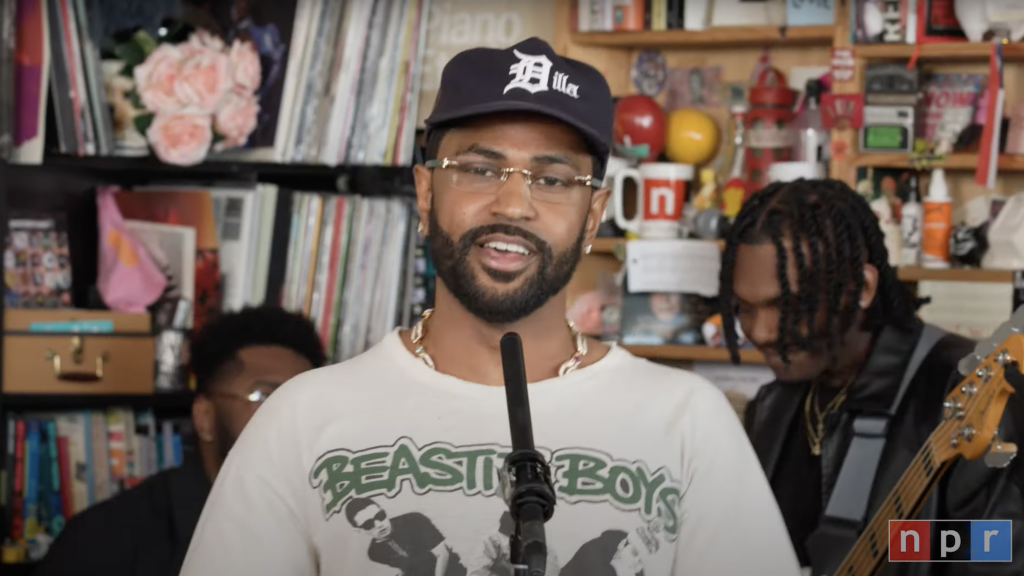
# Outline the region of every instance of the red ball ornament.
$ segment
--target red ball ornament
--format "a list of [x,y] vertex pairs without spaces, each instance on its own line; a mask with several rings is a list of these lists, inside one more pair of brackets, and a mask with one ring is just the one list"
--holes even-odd
[[630,95],[620,99],[615,106],[614,127],[614,154],[625,158],[648,162],[655,161],[665,148],[665,113],[659,104],[649,96],[639,95]]

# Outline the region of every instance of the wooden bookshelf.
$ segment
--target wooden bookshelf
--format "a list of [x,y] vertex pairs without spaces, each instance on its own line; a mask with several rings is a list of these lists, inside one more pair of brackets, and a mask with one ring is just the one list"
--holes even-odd
[[191,391],[176,392],[129,395],[119,394],[16,394],[6,393],[0,396],[0,403],[5,409],[50,410],[102,409],[112,406],[122,406],[140,410],[145,409],[152,409],[160,411],[176,411],[189,412],[195,396]]
[[614,254],[617,246],[624,244],[627,240],[624,238],[616,238],[596,238],[593,244],[592,243],[591,253],[602,254]]
[[930,280],[937,281],[989,282],[1013,282],[1013,272],[1009,270],[1000,270],[965,268],[933,269],[918,267],[901,267],[898,272],[899,280],[906,282],[917,282]]
[[294,190],[334,191],[344,188],[358,192],[362,195],[398,195],[414,196],[415,190],[412,170],[407,166],[334,165],[245,161],[209,159],[195,166],[181,166],[164,163],[154,157],[74,156],[64,154],[48,153],[41,165],[9,165],[7,169],[12,179],[25,179],[39,171],[51,171],[89,177],[105,183],[115,183],[125,187],[164,181],[182,182],[227,181],[255,181],[272,183]]
[[[906,59],[913,57],[915,50],[919,48],[917,56],[918,60],[940,60],[948,62],[963,61],[987,61],[991,53],[991,43],[981,42],[977,43],[965,42],[936,42],[917,46],[909,44],[859,44],[854,46],[855,54],[857,58],[869,60]],[[1024,43],[1008,43],[1003,46],[1004,60],[1024,60]]]
[[[730,362],[728,349],[723,347],[694,346],[680,345],[627,345],[623,347],[635,355],[651,359],[682,361],[725,362]],[[740,349],[740,355],[741,363],[750,364],[764,364],[764,358],[762,354],[754,349]]]
[[31,576],[34,572],[37,566],[36,562],[25,562],[12,564],[4,563],[0,563],[0,571],[6,576]]
[[[898,271],[900,280],[906,282],[916,282],[924,280],[986,282],[1011,282],[1013,273],[1009,270],[1000,270],[965,268],[931,269],[920,267],[901,267]],[[592,254],[614,254],[617,246],[624,244],[629,241],[625,238],[597,238],[592,247]],[[724,248],[724,241],[716,241],[720,248]]]
[[[909,154],[895,153],[868,153],[858,155],[855,160],[857,166],[866,167],[889,168],[912,168],[912,163]],[[940,167],[950,170],[974,170],[978,164],[978,155],[970,153],[957,153],[948,155],[940,162],[936,163],[934,167]],[[998,162],[998,169],[1004,171],[1024,171],[1024,155],[1000,155]]]
[[[591,249],[591,254],[615,254],[619,246],[623,246],[629,239],[621,237],[606,237],[595,239]],[[715,240],[720,249],[724,249],[724,240]]]
[[835,26],[811,26],[783,27],[766,25],[768,26],[717,27],[699,31],[678,30],[601,32],[579,32],[571,34],[571,42],[577,45],[623,48],[682,48],[697,47],[720,48],[745,48],[765,46],[785,46],[828,45],[832,43],[835,33]]

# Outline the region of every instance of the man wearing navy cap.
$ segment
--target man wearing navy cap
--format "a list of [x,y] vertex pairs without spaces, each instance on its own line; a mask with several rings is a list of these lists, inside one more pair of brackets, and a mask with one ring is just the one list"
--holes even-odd
[[550,551],[547,574],[678,576],[795,576],[800,571],[779,509],[735,412],[719,390],[693,373],[661,366],[581,335],[566,319],[566,286],[595,236],[610,191],[601,183],[612,139],[613,103],[606,80],[591,66],[558,56],[545,42],[532,38],[507,49],[473,49],[458,54],[446,65],[426,133],[427,163],[414,168],[420,221],[438,277],[435,306],[410,329],[396,329],[369,351],[344,363],[309,372],[282,386],[243,432],[217,478],[186,558],[182,575],[245,574],[366,576],[403,574],[512,574],[507,558],[497,558],[490,538],[494,520],[508,508],[501,496],[498,471],[511,448],[499,342],[511,330],[522,337],[536,445],[550,463],[557,504],[545,528]]

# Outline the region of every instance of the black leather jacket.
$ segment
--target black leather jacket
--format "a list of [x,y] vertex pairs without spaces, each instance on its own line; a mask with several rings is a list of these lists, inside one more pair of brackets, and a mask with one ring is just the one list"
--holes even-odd
[[[971,461],[957,458],[924,505],[918,518],[946,520],[1013,519],[1013,561],[1009,563],[896,563],[884,565],[879,576],[1024,575],[1024,497],[1018,484],[1009,475],[1012,469],[990,469],[981,460]],[[891,421],[890,430],[869,500],[868,519],[873,516],[929,436],[942,420],[942,404],[951,387],[961,381],[956,369],[958,361],[973,349],[975,342],[947,333],[934,347],[922,363],[910,384],[900,408]],[[882,330],[863,370],[851,389],[845,404],[828,425],[821,455],[823,500],[827,503],[852,437],[852,419],[861,411],[885,410],[892,402],[921,331],[921,325],[910,331],[890,327]],[[786,436],[795,418],[802,418],[802,407],[807,387],[791,383],[772,382],[762,388],[747,408],[745,422],[749,436],[769,479],[773,478]],[[1012,418],[1005,413],[999,431],[1003,440],[1014,441],[1024,450],[1024,443],[1013,428]]]

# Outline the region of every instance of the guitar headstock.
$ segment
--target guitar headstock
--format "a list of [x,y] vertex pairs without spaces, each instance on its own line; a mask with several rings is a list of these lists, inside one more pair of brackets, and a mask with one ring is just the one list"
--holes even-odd
[[958,455],[970,461],[988,455],[985,461],[994,466],[1005,465],[1016,454],[1016,446],[1002,441],[997,436],[999,424],[1010,396],[1016,389],[1007,379],[1009,373],[1017,377],[1024,368],[1024,306],[1022,306],[988,338],[979,342],[972,353],[961,360],[958,367],[960,374],[966,377],[945,397],[943,421],[933,435],[938,441],[933,447],[939,460],[950,459]]

